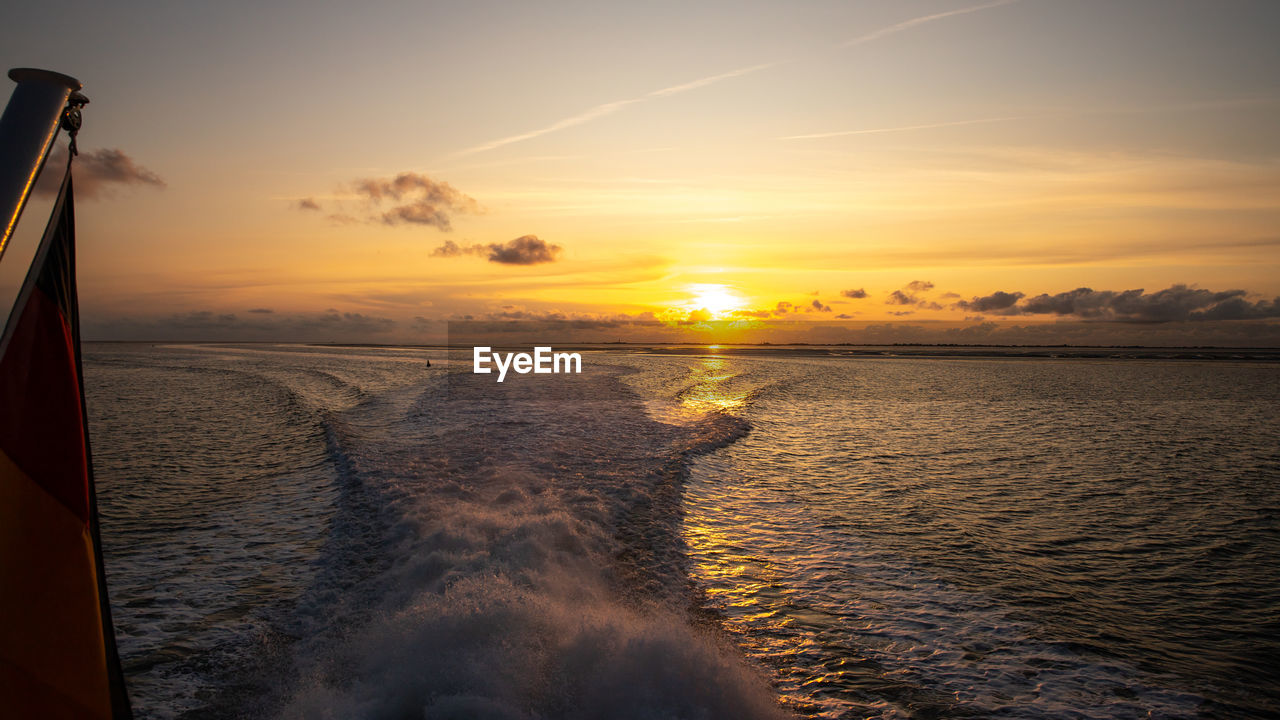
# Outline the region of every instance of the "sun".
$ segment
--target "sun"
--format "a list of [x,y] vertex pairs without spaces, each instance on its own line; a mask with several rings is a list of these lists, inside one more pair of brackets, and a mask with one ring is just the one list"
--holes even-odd
[[722,318],[726,315],[745,306],[745,301],[740,297],[728,286],[721,284],[695,284],[687,287],[694,296],[689,305],[691,310],[705,310],[715,318]]

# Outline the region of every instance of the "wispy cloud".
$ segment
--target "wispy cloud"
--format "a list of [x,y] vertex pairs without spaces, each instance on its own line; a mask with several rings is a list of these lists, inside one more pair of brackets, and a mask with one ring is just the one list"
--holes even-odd
[[601,104],[539,129],[498,139],[460,151],[457,155],[466,155],[484,152],[537,137],[582,124],[610,115],[628,106],[641,103],[654,98],[670,96],[705,87],[724,80],[742,76],[781,64],[775,62],[749,66],[652,91],[640,97]]
[[950,17],[986,10],[1019,2],[1021,0],[995,0],[997,1],[969,7],[910,19],[857,37],[842,44],[847,47],[866,43],[924,24]]
[[[118,149],[101,148],[96,150],[80,152],[74,164],[75,189],[78,197],[85,198],[95,198],[109,194],[117,186],[144,185],[159,188],[166,188],[166,182],[154,172],[138,164],[129,156]],[[52,195],[57,193],[63,176],[61,170],[66,164],[66,148],[60,144],[52,152],[45,168],[51,168],[42,173],[34,189],[37,194]]]
[[[395,176],[384,178],[366,178],[355,181],[351,189],[357,197],[363,198],[367,202],[366,222],[379,221],[388,225],[410,224],[432,226],[446,233],[452,229],[452,216],[456,214],[478,214],[483,211],[475,199],[455,189],[451,185],[414,172],[402,172]],[[311,196],[297,201],[293,207],[303,211],[324,211],[324,207]],[[344,211],[338,211],[328,216],[331,221],[340,224],[356,223],[360,219]],[[390,204],[386,210],[382,205],[384,200]],[[340,210],[342,203],[337,201]]]

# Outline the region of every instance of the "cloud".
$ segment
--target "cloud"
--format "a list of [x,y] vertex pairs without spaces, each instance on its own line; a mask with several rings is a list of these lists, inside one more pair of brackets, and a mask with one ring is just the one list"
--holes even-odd
[[1020,292],[1009,293],[1001,291],[996,291],[990,295],[982,297],[974,297],[971,301],[960,300],[953,304],[953,308],[977,312],[988,312],[999,313],[1013,307],[1025,295]]
[[389,225],[407,223],[433,226],[443,231],[448,231],[452,229],[450,217],[446,209],[424,200],[420,200],[409,204],[398,206],[382,214],[382,221]]
[[1050,315],[1081,320],[1153,323],[1264,319],[1280,317],[1280,299],[1251,301],[1246,299],[1247,291],[1238,289],[1213,291],[1178,284],[1149,294],[1141,288],[1121,291],[1099,290],[1083,287],[1065,292],[1027,297],[1021,292],[996,291],[988,295],[956,302],[950,307],[967,311],[1007,316],[1022,315]]
[[126,316],[87,318],[87,330],[91,338],[130,340],[205,340],[220,341],[255,340],[299,342],[356,341],[384,341],[397,327],[396,321],[385,317],[330,309],[317,313],[278,314],[251,309],[243,317],[235,313],[210,310],[198,310],[161,316],[144,317]]
[[312,198],[307,197],[299,200],[296,206],[299,210],[319,211],[321,209],[319,204]]
[[1089,288],[1081,288],[1053,295],[1043,294],[1023,300],[1011,314],[1048,314],[1094,320],[1110,320],[1159,323],[1179,321],[1242,320],[1280,317],[1280,298],[1250,302],[1244,298],[1248,293],[1242,290],[1211,291],[1178,284],[1149,294],[1142,289],[1119,291],[1096,291]]
[[1241,320],[1271,318],[1280,317],[1280,296],[1269,301],[1263,300],[1252,303],[1239,296],[1235,296],[1216,303],[1211,307],[1187,314],[1187,319],[1192,321],[1233,320]]
[[[159,188],[167,187],[165,181],[154,172],[138,164],[120,149],[103,149],[79,153],[73,163],[73,172],[76,196],[82,199],[100,197],[113,186],[143,185]],[[35,188],[38,194],[51,195],[57,193],[62,177],[62,169],[66,165],[67,151],[63,146],[58,146],[51,154]]]
[[831,307],[823,303],[818,298],[806,303],[797,305],[786,301],[779,301],[771,310],[744,310],[734,311],[736,315],[755,317],[778,317],[790,314],[807,313],[828,313],[833,311]]
[[168,325],[176,329],[199,329],[208,330],[224,328],[234,325],[237,321],[237,316],[232,313],[216,313],[212,311],[204,310],[172,315],[168,319]]
[[918,17],[894,24],[854,38],[842,44],[845,46],[854,46],[873,41],[917,26],[949,17],[981,11],[1015,3],[1020,0],[996,0],[996,1],[974,6]]
[[431,251],[430,256],[435,257],[456,257],[465,254],[479,254],[485,251],[484,245],[461,246],[451,240],[446,240],[443,244]]
[[[636,338],[635,333],[642,332],[644,342],[652,341],[655,331],[660,334],[673,326],[688,327],[712,322],[709,312],[697,311],[661,322],[650,312],[602,314],[565,311],[554,309],[543,310],[504,306],[501,310],[468,315],[454,315],[447,320],[447,342],[454,347],[460,347],[497,344],[511,346],[546,344],[550,336],[558,344],[578,342],[608,342]],[[426,325],[427,319],[414,319],[415,324]]]
[[863,288],[842,290],[841,295],[847,298],[856,299],[863,299],[867,297],[867,292]]
[[256,314],[271,314],[275,311],[269,308],[253,308],[248,310],[249,313]]
[[[932,282],[915,280],[909,283],[903,289],[892,292],[885,301],[885,304],[914,306],[921,309],[934,310],[941,310],[942,306],[925,298],[918,297],[917,293],[924,293],[932,290],[935,286]],[[908,313],[890,313],[900,315]]]
[[449,183],[436,181],[424,175],[412,172],[404,172],[390,178],[371,178],[359,180],[354,183],[354,191],[369,200],[372,205],[381,206],[384,201],[395,203],[376,218],[389,225],[410,224],[433,226],[444,232],[452,230],[451,215],[456,214],[476,214],[480,212],[480,206],[474,199],[455,189]]
[[903,322],[892,322],[855,327],[821,323],[813,323],[806,341],[818,344],[848,342],[863,344],[890,344],[895,343],[936,344],[1104,347],[1097,355],[1105,357],[1130,357],[1143,355],[1125,350],[1124,346],[1167,347],[1280,347],[1280,323],[1224,323],[1202,322],[1177,323],[1039,322],[1021,325],[979,321],[975,324],[958,327],[942,324],[914,325]]
[[506,264],[527,265],[553,262],[562,249],[559,245],[550,244],[534,235],[525,235],[510,241],[504,245],[493,244],[489,246],[491,251],[488,258],[490,262]]
[[525,235],[502,244],[497,243],[460,245],[448,239],[443,244],[432,250],[431,257],[457,257],[463,255],[485,255],[490,262],[512,265],[529,265],[554,262],[563,249],[560,245],[548,243],[534,235]]
[[618,314],[610,315],[572,313],[556,310],[539,311],[507,306],[499,311],[485,313],[479,318],[473,318],[469,321],[451,320],[451,335],[456,330],[498,330],[506,333],[553,328],[566,329],[590,329],[617,328],[632,324],[652,323],[652,316],[645,318],[635,315]]

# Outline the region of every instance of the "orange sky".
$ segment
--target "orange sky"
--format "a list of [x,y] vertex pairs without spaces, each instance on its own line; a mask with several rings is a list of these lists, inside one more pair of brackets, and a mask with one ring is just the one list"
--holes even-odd
[[[6,65],[47,67],[78,76],[89,96],[80,173],[81,296],[87,338],[302,339],[416,342],[429,338],[431,323],[460,317],[747,318],[903,326],[903,340],[919,339],[918,327],[1004,329],[1089,322],[1095,341],[1275,344],[1280,288],[1280,53],[1271,37],[1280,9],[1269,2],[1092,2],[911,2],[600,5],[410,4],[178,7],[141,4],[22,9],[0,35]],[[34,203],[0,271],[0,285],[11,298],[37,235],[46,199]]]

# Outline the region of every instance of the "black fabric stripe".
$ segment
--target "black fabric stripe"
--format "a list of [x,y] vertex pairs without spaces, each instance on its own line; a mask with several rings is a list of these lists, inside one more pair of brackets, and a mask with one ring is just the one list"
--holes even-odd
[[50,219],[51,224],[55,223],[46,257],[37,277],[36,287],[55,303],[70,325],[73,338],[78,340],[78,302],[75,277],[75,224],[72,179],[68,176],[63,189],[65,196],[59,216]]

